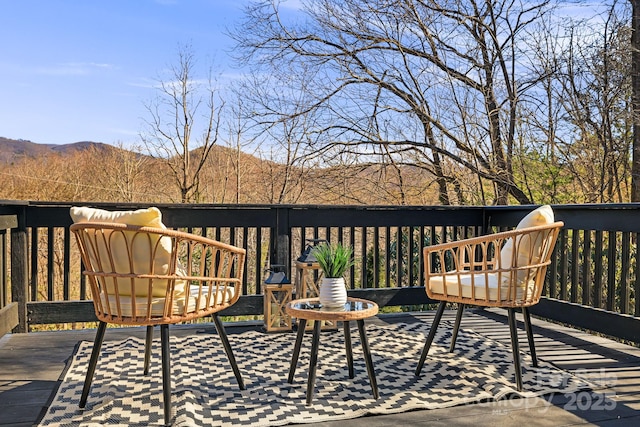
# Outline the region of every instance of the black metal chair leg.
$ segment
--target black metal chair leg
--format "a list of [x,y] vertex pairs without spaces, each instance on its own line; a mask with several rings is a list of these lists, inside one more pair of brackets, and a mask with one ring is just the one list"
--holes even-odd
[[446,305],[446,301],[441,301],[437,310],[434,320],[432,324],[424,347],[417,367],[414,375],[419,375],[422,369],[428,353],[430,347],[434,339],[436,331],[444,311]]
[[240,390],[245,390],[245,385],[243,380],[235,358],[225,330],[223,325],[218,316],[216,312],[212,315],[214,322],[215,326],[221,339],[226,354],[232,367],[235,376],[239,386]]
[[171,426],[171,384],[170,361],[169,334],[169,324],[161,324],[161,341],[162,363],[163,403],[164,401],[164,426]]
[[151,354],[151,349],[153,337],[153,326],[149,325],[146,331],[145,349],[144,364],[144,369],[143,373],[146,377],[149,373],[149,369]]
[[455,322],[450,345],[449,351],[450,353],[454,351],[458,333],[464,309],[464,304],[460,303],[459,303]]
[[516,383],[517,391],[522,391],[522,376],[520,359],[518,339],[517,332],[517,326],[515,316],[515,308],[508,308],[508,320],[510,331],[511,341],[515,372]]
[[532,327],[530,315],[528,308],[522,306],[522,311],[525,329],[526,330],[532,362],[532,367],[538,367],[537,355],[536,354],[535,345]]
[[85,407],[89,392],[99,356],[101,347],[103,342],[107,324],[101,321],[98,326],[87,372],[80,400],[79,407],[84,408]]

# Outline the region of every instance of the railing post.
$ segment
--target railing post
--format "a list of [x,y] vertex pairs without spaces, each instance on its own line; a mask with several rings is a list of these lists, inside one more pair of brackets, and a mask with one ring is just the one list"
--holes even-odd
[[27,304],[29,296],[28,289],[27,231],[26,228],[26,212],[23,208],[18,216],[18,222],[17,227],[11,230],[11,289],[12,301],[18,304],[18,317],[19,325],[13,330],[18,333],[24,333],[28,331]]
[[284,271],[290,271],[291,267],[291,257],[289,253],[290,244],[289,225],[289,207],[276,207],[276,217],[275,238],[272,238],[271,263],[286,266]]

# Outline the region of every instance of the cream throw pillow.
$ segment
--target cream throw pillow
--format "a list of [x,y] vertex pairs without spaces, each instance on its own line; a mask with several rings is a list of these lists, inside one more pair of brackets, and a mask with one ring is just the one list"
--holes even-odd
[[[515,266],[523,266],[537,262],[536,257],[543,242],[543,234],[538,234],[535,241],[531,241],[531,235],[518,237],[515,241],[512,237],[507,241],[501,250],[500,255],[500,269],[507,269],[513,267],[513,261],[515,261]],[[546,225],[551,225],[554,221],[554,214],[552,208],[548,205],[543,205],[526,215],[517,225],[516,229],[520,229],[537,226]],[[526,270],[518,273],[518,286],[524,286],[526,280],[525,276]],[[517,254],[513,254],[514,248],[514,244],[517,249]],[[530,279],[534,272],[531,272]],[[512,258],[516,256],[515,260]]]
[[101,209],[86,207],[71,207],[70,214],[74,223],[90,222],[116,223],[143,226],[147,226],[166,229],[162,221],[160,209],[153,207],[131,211],[109,211]]
[[[151,240],[138,236],[132,246],[133,271],[131,271],[123,235],[115,234],[112,243],[112,252],[114,256],[113,272],[120,273],[150,274],[152,270],[156,274],[168,274],[171,257],[172,240],[168,237],[156,238]],[[130,211],[114,211],[85,207],[72,207],[69,212],[74,223],[93,222],[116,223],[167,229],[163,223],[160,210],[155,207]],[[152,297],[162,297],[166,295],[167,280],[161,280],[155,279],[152,288]],[[148,295],[149,280],[136,279],[134,285],[136,296],[144,297]],[[118,290],[121,295],[131,295],[131,280],[121,279],[118,283]],[[185,294],[185,281],[176,281],[174,289],[174,295],[179,296]],[[98,250],[104,266],[107,259],[105,247],[99,247]],[[115,285],[111,280],[107,280],[107,291],[110,295],[115,293]],[[153,249],[156,255],[151,259]],[[132,232],[127,238],[133,237]],[[117,254],[122,254],[121,258]]]

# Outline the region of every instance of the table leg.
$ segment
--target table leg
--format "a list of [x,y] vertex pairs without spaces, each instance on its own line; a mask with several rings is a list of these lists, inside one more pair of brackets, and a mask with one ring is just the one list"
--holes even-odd
[[310,405],[312,400],[314,387],[315,383],[317,364],[319,341],[321,326],[322,321],[315,320],[314,324],[313,337],[310,357],[309,372],[307,388],[307,395],[306,401],[307,405]]
[[368,374],[374,398],[377,399],[379,398],[377,383],[371,354],[367,339],[364,322],[364,320],[360,318],[357,322],[364,355]]
[[299,319],[299,323],[298,328],[296,340],[294,347],[288,378],[288,383],[292,384],[296,369],[300,351],[302,341],[306,326],[307,320],[305,319]]
[[349,378],[354,379],[354,368],[352,350],[352,346],[350,332],[350,328],[349,321],[343,321],[344,334],[345,342],[345,347],[349,374]]

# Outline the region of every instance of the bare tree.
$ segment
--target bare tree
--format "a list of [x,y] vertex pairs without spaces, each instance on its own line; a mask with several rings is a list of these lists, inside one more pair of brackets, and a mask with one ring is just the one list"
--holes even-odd
[[441,204],[450,204],[454,192],[460,198],[469,176],[459,174],[460,165],[477,176],[484,187],[489,182],[493,187],[493,199],[485,202],[505,204],[511,196],[520,203],[531,203],[529,196],[516,181],[513,171],[513,155],[518,136],[517,120],[521,99],[539,81],[540,76],[529,74],[526,29],[549,9],[550,1],[529,2],[509,0],[497,1],[448,1],[402,0],[387,2],[368,0],[310,0],[304,3],[305,20],[290,20],[278,1],[262,2],[247,7],[245,25],[234,36],[245,55],[243,59],[279,76],[297,68],[304,81],[294,79],[295,73],[286,74],[288,87],[305,88],[307,95],[304,106],[293,102],[290,109],[264,108],[265,117],[271,114],[271,123],[314,113],[316,152],[327,154],[341,151],[366,162],[381,163],[382,156],[395,166],[407,164],[423,168],[437,187]]
[[115,146],[99,147],[92,147],[88,149],[86,154],[93,165],[95,172],[93,178],[97,186],[110,190],[113,200],[126,202],[157,201],[158,185],[153,185],[153,180],[148,178],[152,162],[150,158],[142,154],[142,147],[134,146],[126,147],[119,141]]
[[596,31],[580,22],[574,23],[567,28],[566,50],[557,62],[561,64],[554,77],[560,86],[556,96],[569,130],[563,138],[558,135],[557,140],[558,153],[580,187],[580,192],[585,202],[605,203],[610,202],[622,202],[630,198],[630,169],[629,154],[632,150],[630,102],[631,82],[629,70],[630,58],[628,51],[628,27],[620,15],[619,2],[613,0],[602,14]]
[[[264,178],[262,185],[265,203],[298,203],[302,197],[309,180],[312,167],[318,165],[314,131],[317,125],[313,114],[309,112],[302,114],[286,114],[286,109],[298,107],[306,108],[309,97],[309,90],[305,83],[308,79],[300,78],[304,70],[291,70],[272,75],[248,74],[237,90],[237,96],[243,99],[240,116],[247,126],[246,133],[252,135],[252,142],[256,147],[256,153],[260,158],[261,173]],[[322,173],[319,167],[314,173]],[[283,86],[282,82],[291,82]]]
[[149,152],[166,163],[180,192],[180,201],[183,203],[200,201],[202,197],[200,189],[200,176],[213,147],[217,143],[221,112],[223,103],[217,99],[210,68],[205,80],[198,80],[196,74],[196,61],[191,46],[187,45],[178,48],[178,63],[169,67],[169,80],[159,79],[158,96],[145,105],[150,117],[145,120],[146,132],[141,135],[144,144]]
[[640,0],[629,0],[632,7],[631,13],[632,17],[631,22],[631,35],[630,39],[631,53],[632,98],[632,122],[633,126],[632,161],[631,177],[632,175],[631,202],[640,202]]

